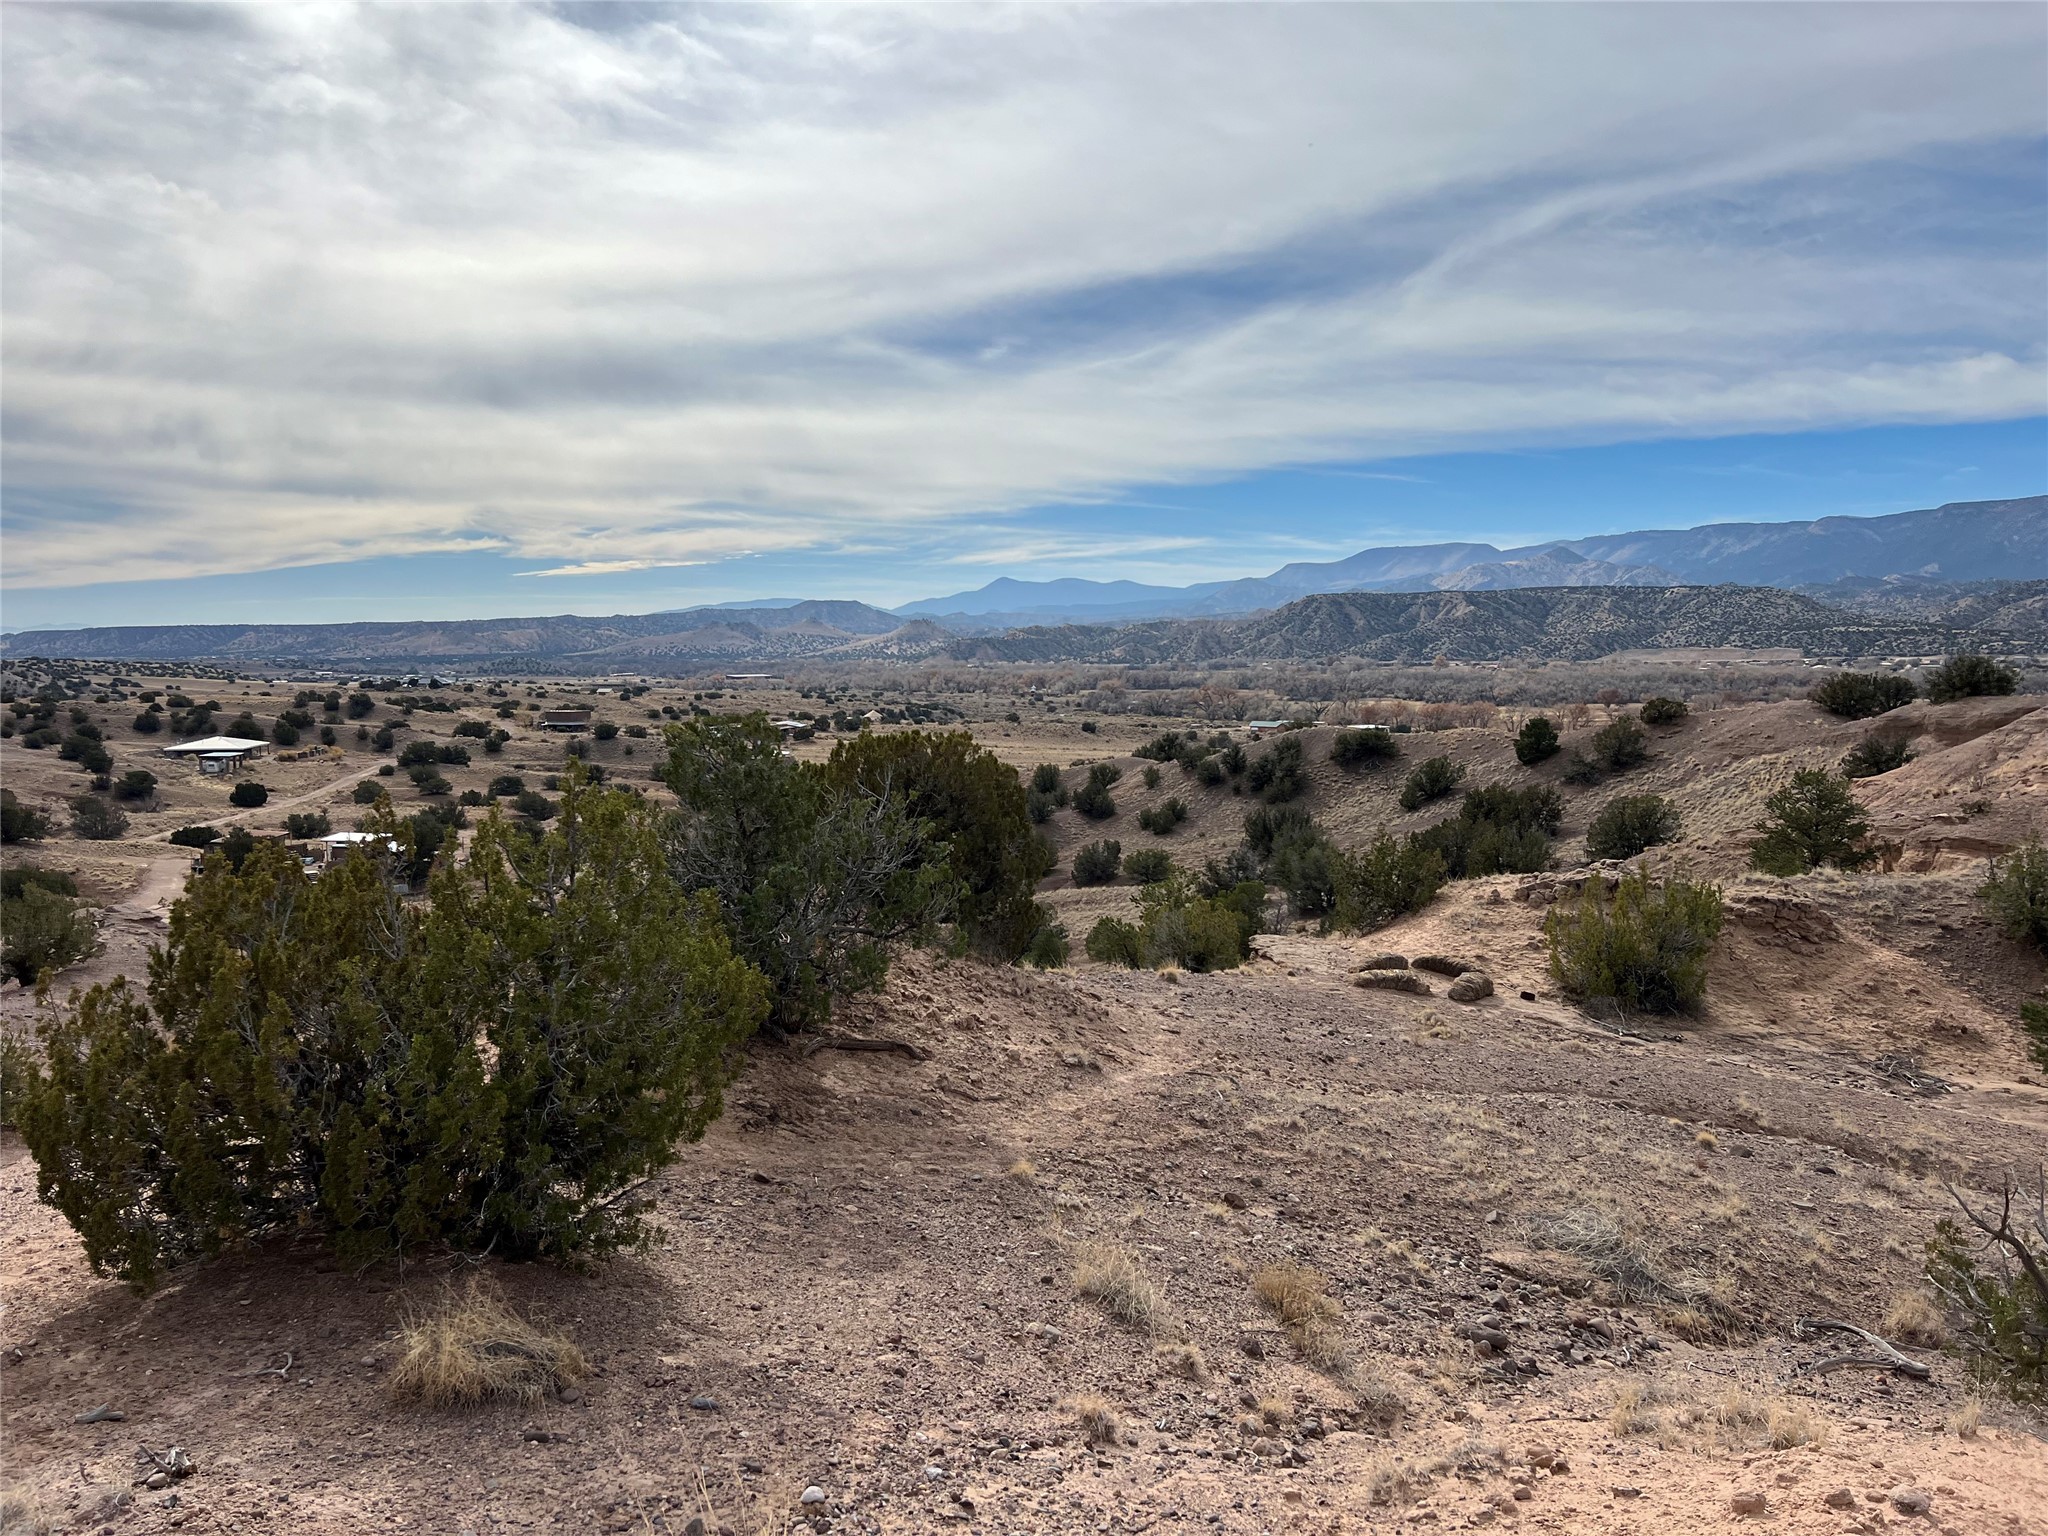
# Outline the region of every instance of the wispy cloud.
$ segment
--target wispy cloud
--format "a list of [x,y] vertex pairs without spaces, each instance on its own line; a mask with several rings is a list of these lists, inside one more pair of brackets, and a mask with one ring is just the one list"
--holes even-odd
[[1114,530],[1117,496],[1286,464],[1403,482],[1399,459],[1423,453],[1892,422],[1990,421],[2044,410],[2041,85],[2048,25],[2039,6],[1802,6],[1470,7],[1043,8],[13,7],[0,40],[7,185],[1,216],[6,582],[16,587],[238,571],[438,550],[495,550],[556,576],[602,575],[799,548],[930,549],[1038,505],[1098,501],[1109,533],[1066,554],[1075,562],[1183,547]]

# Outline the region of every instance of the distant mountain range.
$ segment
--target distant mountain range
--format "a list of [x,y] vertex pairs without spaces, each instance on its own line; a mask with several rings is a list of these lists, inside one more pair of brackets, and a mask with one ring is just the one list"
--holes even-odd
[[1171,587],[1066,578],[1042,583],[1000,578],[979,589],[905,604],[897,612],[929,617],[956,631],[984,632],[1027,625],[1120,623],[1167,617],[1234,617],[1270,610],[1308,595],[1356,591],[1503,590],[1532,587],[1705,585],[1721,583],[1796,588],[1858,578],[1906,577],[1954,582],[2048,578],[2048,495],[2011,500],[1962,503],[1871,518],[1832,517],[1809,522],[1711,524],[1687,530],[1637,531],[1502,550],[1489,544],[1457,543],[1367,549],[1335,562],[1293,562],[1263,577]]
[[1434,661],[1587,661],[1629,650],[1684,648],[1793,649],[1807,655],[1843,658],[1934,655],[1986,642],[1982,634],[1939,624],[1867,618],[1782,589],[1724,586],[1543,588],[1507,591],[1363,592],[1312,595],[1265,614],[1238,620],[1156,620],[1118,627],[1086,626],[1033,627],[956,640],[949,651],[957,659],[994,662],[1181,665],[1325,660],[1344,657],[1409,665]]
[[1795,647],[1811,655],[1932,654],[1966,640],[2008,650],[2048,645],[2048,496],[1858,518],[1636,532],[1505,550],[1473,543],[1367,549],[1337,562],[1288,564],[1268,576],[1174,588],[1128,582],[996,580],[975,591],[908,604],[892,613],[858,601],[766,599],[642,615],[296,625],[184,625],[29,631],[0,638],[0,654],[334,668],[683,673],[721,666],[813,660],[953,658],[1027,661],[1184,662],[1353,655],[1373,659],[1582,659],[1622,649],[1681,646]]

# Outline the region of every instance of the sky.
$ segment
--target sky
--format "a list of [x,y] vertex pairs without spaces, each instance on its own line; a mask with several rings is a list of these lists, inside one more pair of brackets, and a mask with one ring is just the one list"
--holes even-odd
[[1205,581],[1385,543],[1537,540],[1633,528],[1880,512],[2048,491],[2048,9],[1952,4],[1306,6],[35,5],[9,7],[0,54],[0,622],[8,626],[621,612],[768,596],[851,596],[891,604],[1020,575]]

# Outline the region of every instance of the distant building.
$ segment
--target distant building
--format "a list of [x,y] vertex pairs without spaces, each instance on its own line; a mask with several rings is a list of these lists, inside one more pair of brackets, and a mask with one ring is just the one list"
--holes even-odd
[[265,741],[223,736],[212,736],[160,748],[162,755],[185,759],[196,759],[201,773],[210,776],[226,774],[238,768],[248,759],[262,753],[269,746]]
[[554,708],[541,711],[538,724],[544,730],[568,732],[580,732],[589,729],[593,716],[593,710],[586,708]]

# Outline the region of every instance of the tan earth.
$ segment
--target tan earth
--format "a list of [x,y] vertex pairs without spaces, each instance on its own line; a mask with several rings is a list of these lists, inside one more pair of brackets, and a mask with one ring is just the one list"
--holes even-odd
[[[5,1466],[22,1529],[276,1532],[757,1531],[1419,1531],[1487,1526],[1579,1532],[2048,1532],[2048,1450],[2041,1420],[1971,1386],[1955,1353],[1907,1344],[1932,1377],[1811,1366],[1857,1343],[1794,1330],[1802,1317],[1882,1328],[1894,1302],[1920,1293],[1921,1248],[1958,1189],[1974,1200],[2048,1148],[2048,1092],[2015,1020],[2048,971],[1989,925],[1975,896],[1985,862],[2048,822],[2048,699],[1912,707],[1918,761],[1857,789],[1897,851],[1889,871],[1777,881],[1741,873],[1744,833],[1794,766],[1832,762],[1867,729],[1792,702],[1714,711],[1658,733],[1650,765],[1568,800],[1557,875],[1463,882],[1413,919],[1362,938],[1268,933],[1244,969],[1202,976],[1107,969],[1078,958],[1087,924],[1130,907],[1131,886],[1047,889],[1075,936],[1075,965],[1043,974],[910,955],[835,1027],[914,1046],[914,1055],[755,1046],[714,1130],[656,1181],[661,1240],[587,1273],[431,1257],[351,1275],[313,1245],[282,1242],[186,1273],[145,1299],[90,1274],[66,1225],[34,1200],[34,1170],[17,1137],[0,1132]],[[1652,789],[1679,803],[1687,834],[1669,856],[1725,883],[1731,914],[1698,1018],[1607,1026],[1562,1003],[1547,975],[1541,925],[1599,802]],[[477,1272],[581,1345],[595,1373],[569,1400],[459,1414],[397,1408],[386,1391],[398,1326]],[[1248,801],[1125,757],[1114,818],[1049,822],[1063,853],[1103,835],[1197,864],[1234,846]],[[1526,780],[1498,727],[1405,736],[1406,762],[1352,776],[1326,762],[1328,730],[1309,732],[1310,809],[1344,841],[1428,823],[1392,804],[1405,767],[1439,750],[1469,765],[1468,783]],[[63,981],[135,969],[183,864],[137,838],[107,849],[55,838],[32,857],[90,871],[116,903],[105,953]],[[1483,962],[1497,990],[1480,1002],[1359,989],[1351,973],[1381,951]],[[1321,1276],[1335,1320],[1303,1349],[1261,1301],[1255,1280],[1292,1262]],[[1150,1321],[1123,1323],[1077,1285],[1077,1269],[1111,1260]],[[166,1491],[138,1487],[137,1447],[184,1449],[198,1469]],[[1164,840],[1138,830],[1134,813],[1176,793],[1193,815]],[[211,785],[177,787],[174,826],[206,807]],[[1082,1411],[1106,1409],[1115,1442],[1088,1443]],[[541,760],[538,740],[461,779]],[[10,986],[0,1002],[18,1029],[36,1005]]]

